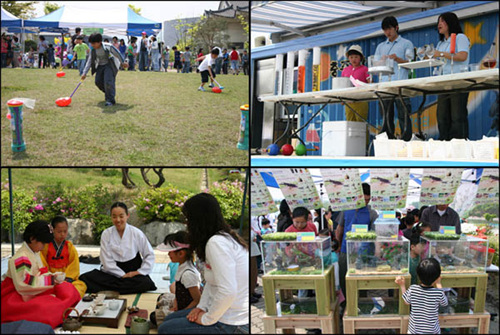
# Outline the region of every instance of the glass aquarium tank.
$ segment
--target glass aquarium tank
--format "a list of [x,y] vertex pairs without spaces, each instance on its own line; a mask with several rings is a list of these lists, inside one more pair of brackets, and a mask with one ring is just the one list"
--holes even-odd
[[409,240],[401,236],[395,239],[379,237],[373,232],[359,233],[348,232],[346,235],[347,253],[347,273],[350,275],[397,275],[409,273],[409,263],[410,245]]
[[375,219],[374,225],[376,234],[378,237],[387,238],[397,239],[398,235],[400,222],[397,218],[391,219],[384,219],[380,218],[376,220]]
[[310,297],[300,298],[295,297],[291,298],[285,299],[279,303],[281,315],[302,314],[317,314],[317,303],[315,297]]
[[441,265],[442,274],[451,273],[485,273],[488,256],[488,240],[472,236],[462,236],[454,234],[444,234],[437,232],[427,232],[420,238],[425,244],[422,257],[434,257]]
[[261,243],[262,261],[264,274],[273,275],[309,275],[324,274],[332,264],[331,238],[327,237],[317,237],[313,240],[309,241],[297,241],[297,233],[273,233],[264,235]]

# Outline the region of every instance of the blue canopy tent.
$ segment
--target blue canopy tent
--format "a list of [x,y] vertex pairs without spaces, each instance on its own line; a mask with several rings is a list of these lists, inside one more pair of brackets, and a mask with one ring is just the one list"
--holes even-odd
[[73,29],[77,27],[86,28],[102,28],[107,33],[129,35],[139,34],[143,31],[150,32],[161,29],[161,23],[150,20],[141,16],[134,12],[131,8],[120,6],[115,9],[100,12],[95,10],[84,8],[78,8],[76,4],[75,6],[63,6],[57,10],[47,15],[34,19],[25,21],[25,27],[56,28],[66,28]]
[[22,19],[20,19],[15,16],[3,8],[1,8],[1,27],[4,28],[9,28],[18,27],[18,28],[22,27]]

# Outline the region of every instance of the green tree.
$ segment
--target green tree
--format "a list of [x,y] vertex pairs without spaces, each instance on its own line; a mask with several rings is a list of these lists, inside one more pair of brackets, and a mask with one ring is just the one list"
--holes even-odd
[[55,3],[51,3],[47,1],[44,4],[44,11],[45,15],[47,15],[60,8],[62,6],[60,6]]
[[186,46],[191,46],[193,42],[193,40],[192,36],[190,32],[193,26],[193,24],[188,23],[181,18],[177,18],[176,21],[176,25],[174,26],[176,33],[177,40],[176,42],[176,46],[177,46],[179,50],[184,50]]
[[248,50],[249,48],[249,24],[245,16],[241,15],[237,15],[238,19],[239,19],[244,31],[245,31],[246,36],[246,40],[244,43],[244,49]]
[[141,10],[143,9],[134,6],[130,4],[128,5],[130,9],[131,8],[136,14],[141,15]]
[[189,34],[192,36],[194,45],[208,51],[213,47],[216,46],[223,48],[228,47],[229,35],[226,33],[227,29],[227,22],[223,20],[213,17],[208,18],[203,15],[198,23],[194,24],[190,30],[189,29]]
[[1,1],[1,7],[10,13],[17,17],[24,19],[30,19],[35,17],[35,9],[34,5],[38,2],[36,1],[28,1],[24,2],[16,1]]

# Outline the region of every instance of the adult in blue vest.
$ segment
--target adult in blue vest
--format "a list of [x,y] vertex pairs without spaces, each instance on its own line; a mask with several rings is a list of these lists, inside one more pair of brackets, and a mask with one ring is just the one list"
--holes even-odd
[[340,285],[345,297],[346,294],[345,285],[345,278],[347,271],[346,243],[345,238],[346,232],[352,231],[352,226],[358,224],[368,225],[368,229],[371,230],[374,222],[378,217],[377,211],[371,209],[371,208],[368,204],[370,201],[370,185],[364,182],[362,186],[366,206],[358,209],[344,211],[340,213],[339,218],[338,225],[336,229],[336,237],[341,245],[339,257],[339,273]]

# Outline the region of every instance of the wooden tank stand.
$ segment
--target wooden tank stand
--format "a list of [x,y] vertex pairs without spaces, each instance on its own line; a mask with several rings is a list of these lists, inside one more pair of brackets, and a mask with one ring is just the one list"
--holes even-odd
[[[470,295],[470,288],[474,287],[475,288],[474,307],[474,313],[483,313],[485,308],[486,295],[487,289],[488,273],[464,274],[451,273],[449,274],[441,274],[441,283],[444,288],[448,287],[455,288],[469,288],[468,294]],[[463,315],[469,315],[464,313]]]
[[[439,322],[441,328],[466,328],[477,327],[477,334],[488,334],[490,325],[490,314],[485,311],[484,312],[471,314],[465,313],[439,315]],[[409,316],[402,316],[403,322],[403,326],[401,329],[401,334],[405,334],[408,332]]]
[[[356,316],[354,317],[346,315],[346,311],[343,318],[343,328],[344,334],[355,334],[356,330],[377,329],[398,329],[402,335],[408,333],[401,330],[405,327],[404,321],[402,316],[394,314],[366,316]],[[406,330],[408,326],[408,320],[406,320]]]
[[[277,328],[284,328],[284,332],[290,333],[289,328],[322,328],[324,333],[333,333],[329,330],[338,328],[338,310],[335,316],[336,305],[335,278],[334,266],[330,266],[323,274],[317,275],[271,275],[267,274],[262,277],[263,286],[263,290],[265,301],[266,316],[263,318],[264,322],[265,333],[275,333]],[[310,289],[315,290],[316,296],[316,300],[317,314],[305,315],[297,315],[277,316],[277,308],[276,291],[279,290],[280,302],[292,297],[292,291],[297,289]]]
[[336,300],[335,289],[334,267],[330,266],[322,275],[271,275],[267,274],[262,277],[266,314],[270,316],[277,316],[276,302],[277,304],[275,292],[279,289],[280,299],[290,296],[291,290],[298,289],[311,289],[316,291],[316,298],[317,314],[320,316],[327,316],[333,308]]
[[[407,315],[382,315],[349,317],[344,314],[343,320],[344,328],[344,334],[355,334],[356,330],[377,329],[398,329],[400,334],[408,334],[409,316]],[[486,312],[470,314],[466,313],[439,315],[440,328],[466,328],[477,327],[477,334],[488,334],[490,325],[490,314]]]
[[399,308],[398,315],[409,315],[409,306],[404,303],[401,291],[399,287],[395,282],[395,278],[398,276],[402,276],[405,280],[406,287],[409,287],[411,282],[411,275],[407,273],[402,275],[377,275],[363,276],[347,274],[346,277],[346,315],[350,317],[358,316],[358,298],[360,290],[368,290],[391,289],[399,290]]
[[333,311],[330,311],[329,315],[325,316],[313,315],[307,315],[303,314],[301,315],[279,316],[269,316],[267,315],[263,317],[264,331],[267,334],[275,334],[277,329],[283,329],[283,333],[294,334],[296,328],[304,329],[308,328],[315,329],[320,328],[323,334],[338,334],[340,333],[339,307],[337,302]]

